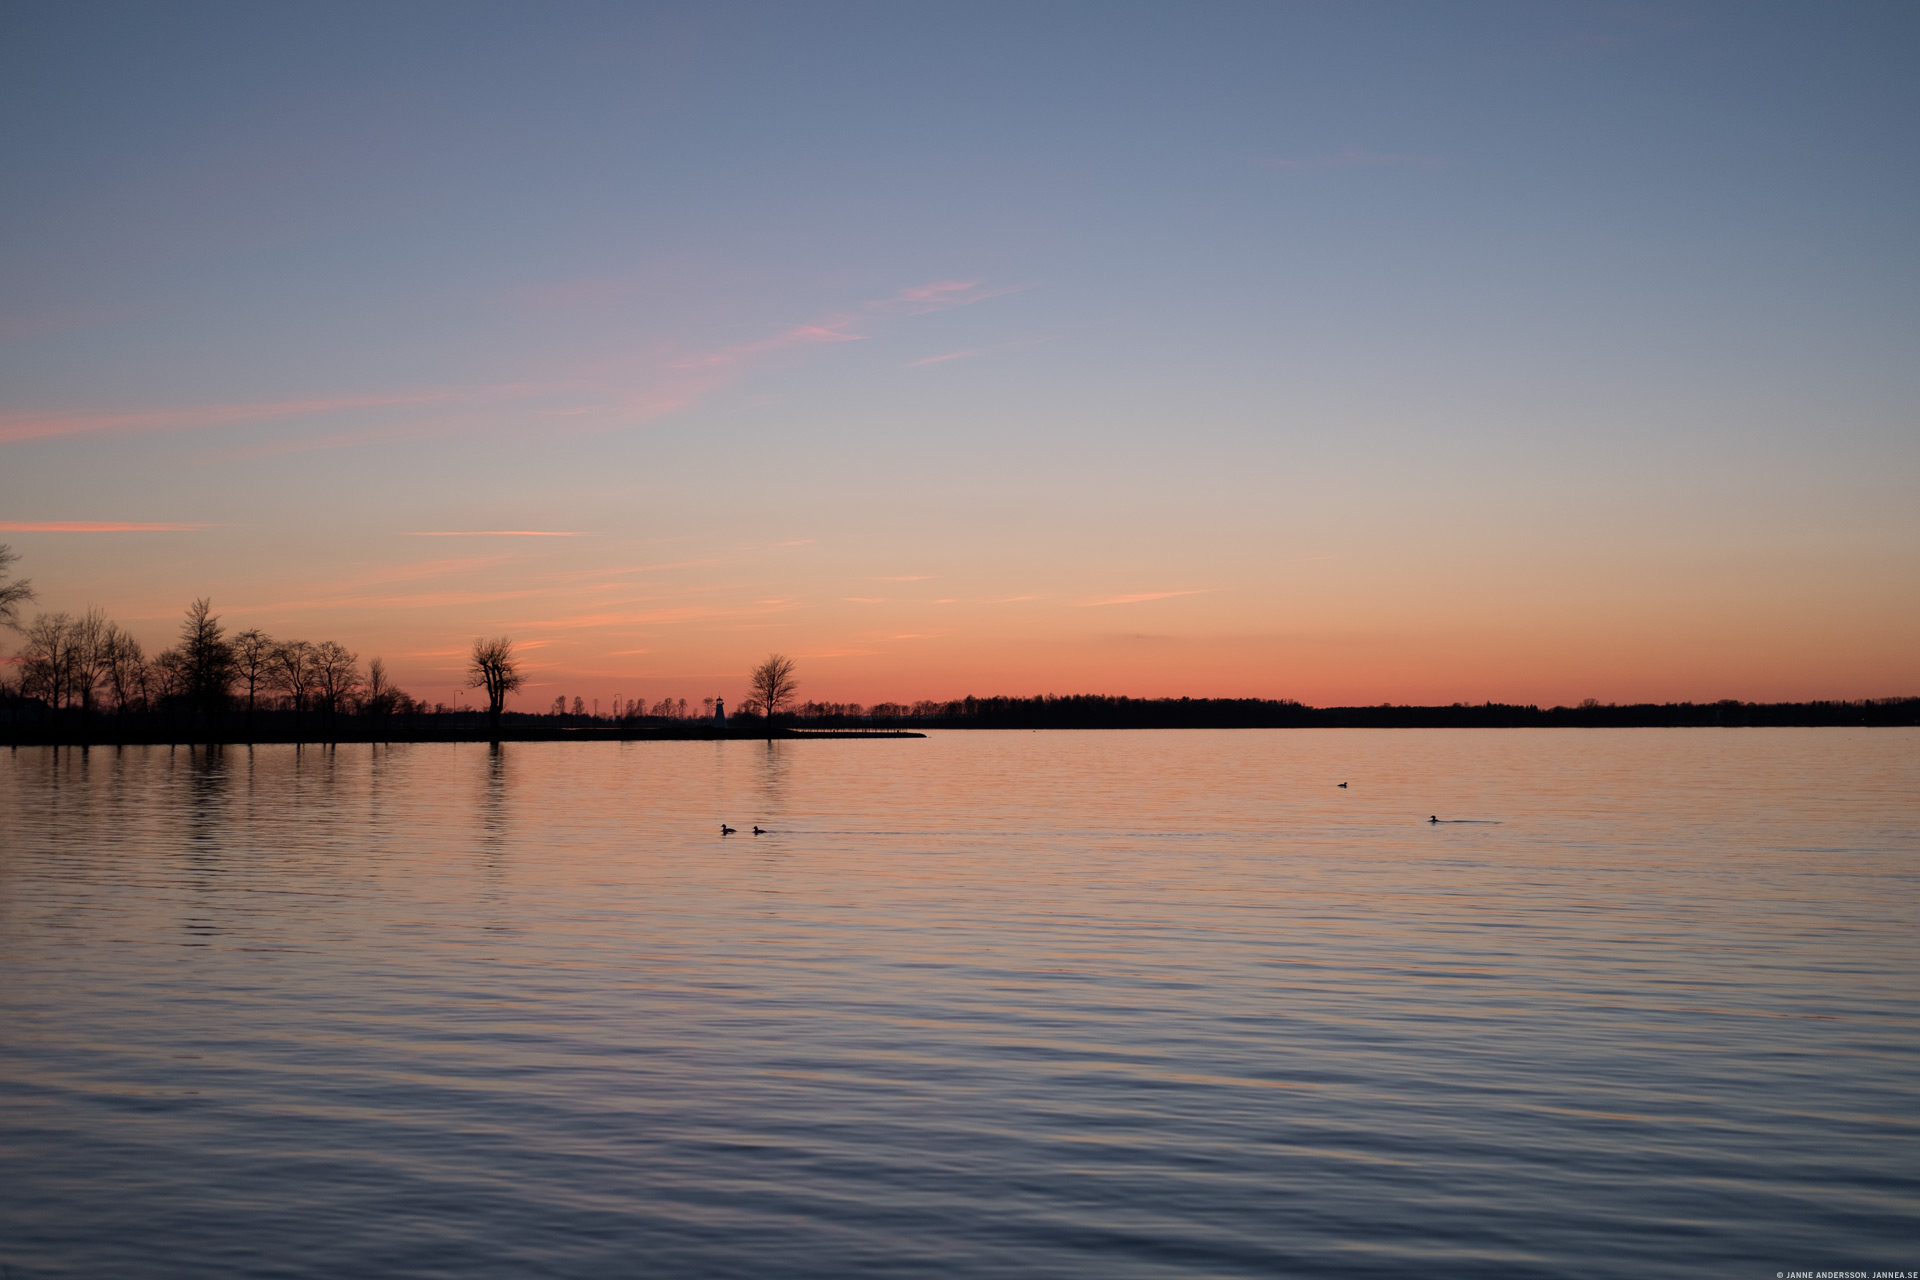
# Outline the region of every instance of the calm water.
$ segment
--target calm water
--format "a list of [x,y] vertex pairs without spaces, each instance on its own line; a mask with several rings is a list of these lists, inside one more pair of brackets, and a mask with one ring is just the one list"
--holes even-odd
[[1756,1276],[1809,1267],[1920,1267],[1920,732],[1827,730],[950,733],[922,741],[505,745],[0,752],[0,1255],[16,1280],[45,1276]]

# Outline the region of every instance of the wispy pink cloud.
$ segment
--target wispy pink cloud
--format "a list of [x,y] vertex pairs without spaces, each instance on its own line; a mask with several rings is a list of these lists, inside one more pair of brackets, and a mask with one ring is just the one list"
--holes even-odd
[[909,362],[908,367],[918,367],[943,363],[968,358],[982,354],[981,349],[966,349],[923,358]]
[[1024,290],[1030,286],[1023,284],[988,287],[979,281],[945,280],[908,288],[890,298],[874,300],[867,303],[868,308],[877,311],[914,315],[927,314],[971,305],[992,298]]
[[753,358],[793,346],[826,343],[837,343],[864,340],[866,335],[847,331],[852,318],[836,317],[796,326],[766,339],[686,356],[675,362],[673,367],[679,369],[711,369],[735,366]]
[[153,532],[176,532],[195,531],[211,527],[205,522],[115,522],[93,521],[59,521],[55,522],[0,522],[0,532],[68,532],[91,533]]
[[1213,589],[1191,589],[1185,590],[1131,594],[1084,602],[1078,607],[1093,607],[1136,603],[1206,593]]
[[[661,350],[623,355],[597,366],[582,365],[564,374],[495,385],[427,388],[376,394],[335,394],[250,402],[137,408],[113,411],[48,409],[0,411],[0,445],[81,435],[205,430],[386,410],[386,420],[320,435],[305,432],[296,438],[249,441],[232,457],[255,458],[322,449],[359,447],[501,426],[498,413],[474,411],[510,403],[549,422],[566,421],[582,431],[628,428],[685,409],[741,376],[754,365],[781,352],[862,341],[867,337],[854,315],[831,313],[753,341],[697,352]],[[968,305],[1024,286],[987,288],[977,281],[936,281],[866,305],[869,313],[916,314]],[[417,411],[437,404],[455,411],[423,418]],[[583,283],[575,291],[592,298],[598,286]]]
[[957,350],[925,357],[909,362],[908,368],[935,365],[1001,351],[1022,349],[1045,344],[1053,339],[1046,337],[1031,337],[974,348]]
[[767,610],[727,608],[712,606],[682,605],[656,609],[626,612],[608,611],[576,614],[553,618],[535,620],[531,625],[547,629],[566,630],[616,626],[630,627],[708,621],[736,617],[755,616]]
[[233,605],[235,612],[299,612],[323,609],[365,608],[374,609],[418,609],[467,606],[550,595],[548,588],[483,592],[479,591],[410,592],[385,595],[337,596]]
[[1440,168],[1444,162],[1440,157],[1414,153],[1379,153],[1356,148],[1344,148],[1337,151],[1304,158],[1270,157],[1255,162],[1262,167],[1283,172],[1300,172],[1352,168],[1371,168],[1400,167],[1427,170]]

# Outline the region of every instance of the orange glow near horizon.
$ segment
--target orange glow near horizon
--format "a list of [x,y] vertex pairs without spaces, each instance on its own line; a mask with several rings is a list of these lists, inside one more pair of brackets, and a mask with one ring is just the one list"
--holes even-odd
[[[773,650],[799,659],[803,699],[871,703],[1037,693],[1289,698],[1313,705],[1682,701],[1787,701],[1910,695],[1919,690],[1912,639],[1920,630],[1912,605],[1891,594],[1862,609],[1860,584],[1837,574],[1773,601],[1749,575],[1722,574],[1710,592],[1650,563],[1614,575],[1556,579],[1507,553],[1507,569],[1532,584],[1519,593],[1477,577],[1471,554],[1396,559],[1375,549],[1236,564],[1217,560],[1206,584],[1169,586],[1168,573],[1093,562],[1049,570],[983,554],[974,562],[901,548],[914,572],[825,538],[776,538],[729,546],[698,538],[662,548],[611,536],[529,537],[501,529],[502,547],[450,558],[406,557],[413,535],[375,537],[326,575],[278,573],[268,539],[250,572],[204,575],[191,555],[133,572],[176,544],[171,538],[136,557],[113,545],[53,535],[15,539],[48,608],[103,607],[154,647],[170,643],[185,601],[206,594],[229,627],[259,626],[277,636],[340,640],[368,660],[377,655],[415,696],[452,702],[472,638],[506,634],[517,640],[528,682],[511,706],[537,711],[557,697],[742,699],[747,668]],[[86,597],[62,587],[69,578],[98,584]],[[196,536],[244,546],[231,529]]]

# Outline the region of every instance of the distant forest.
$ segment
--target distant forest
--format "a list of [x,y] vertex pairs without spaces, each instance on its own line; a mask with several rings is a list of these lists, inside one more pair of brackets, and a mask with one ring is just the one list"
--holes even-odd
[[[869,705],[790,699],[792,662],[776,655],[751,676],[763,699],[745,701],[723,726],[715,721],[714,699],[611,700],[605,713],[582,697],[558,697],[541,713],[512,712],[503,704],[524,683],[509,639],[475,640],[466,684],[486,696],[486,708],[419,702],[393,683],[379,657],[365,663],[338,642],[272,638],[255,628],[229,634],[205,599],[187,609],[177,644],[149,658],[135,638],[96,609],[79,616],[43,613],[22,624],[18,605],[34,597],[28,581],[10,581],[6,570],[18,558],[0,544],[0,628],[21,633],[21,647],[0,670],[0,744],[61,743],[318,742],[685,737],[761,737],[954,729],[1409,728],[1869,726],[1920,726],[1920,697],[1801,703],[1582,704],[1549,708],[1504,704],[1314,708],[1289,700],[1068,695],[1008,696]],[[769,689],[777,715],[761,715]],[[768,670],[781,662],[774,685],[764,684]]]
[[1920,726],[1920,698],[1770,704],[1738,702],[1560,706],[1500,705],[1313,707],[1290,701],[1251,699],[1146,699],[1098,695],[968,698],[944,702],[857,704],[805,701],[769,724],[752,708],[730,715],[724,727],[671,698],[647,707],[635,701],[598,716],[581,708],[555,708],[542,713],[502,712],[495,726],[485,710],[431,706],[400,696],[386,705],[363,692],[330,702],[324,697],[296,706],[290,694],[247,708],[243,697],[228,695],[216,709],[177,694],[152,703],[100,700],[90,708],[75,702],[56,708],[37,697],[20,695],[17,685],[0,697],[0,743],[312,742],[542,740],[613,738],[805,737],[815,733],[905,730],[1089,730],[1243,728],[1400,728],[1887,726]]

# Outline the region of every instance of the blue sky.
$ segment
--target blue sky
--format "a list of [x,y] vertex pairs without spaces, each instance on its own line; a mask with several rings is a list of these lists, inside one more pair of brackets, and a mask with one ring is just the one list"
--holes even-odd
[[[799,653],[820,693],[867,700],[1037,688],[1394,700],[1868,696],[1920,689],[1920,517],[1915,517],[1920,97],[1910,65],[1920,12],[1902,5],[523,6],[12,6],[0,18],[0,524],[53,608],[99,603],[161,639],[187,598],[209,593],[231,619],[384,653],[418,691],[450,686],[465,639],[506,630],[536,646],[543,690],[697,694],[775,646]],[[186,525],[173,531],[63,532],[56,523]],[[571,538],[417,536],[562,531]]]

